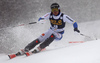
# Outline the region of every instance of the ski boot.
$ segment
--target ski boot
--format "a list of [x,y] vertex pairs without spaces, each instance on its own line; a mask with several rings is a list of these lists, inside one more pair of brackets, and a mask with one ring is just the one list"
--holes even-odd
[[25,55],[28,56],[29,56],[35,53],[38,53],[43,50],[39,47],[36,48],[36,49],[30,52],[26,52]]

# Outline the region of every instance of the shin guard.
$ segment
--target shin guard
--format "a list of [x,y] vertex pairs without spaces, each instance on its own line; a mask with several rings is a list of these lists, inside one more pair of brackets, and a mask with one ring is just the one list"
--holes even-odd
[[48,38],[44,41],[44,42],[40,44],[40,48],[43,49],[48,46],[49,46],[50,43],[53,42],[54,38],[55,40],[55,36],[53,34]]
[[41,42],[37,39],[33,41],[26,46],[24,50],[27,52],[33,48],[38,44]]

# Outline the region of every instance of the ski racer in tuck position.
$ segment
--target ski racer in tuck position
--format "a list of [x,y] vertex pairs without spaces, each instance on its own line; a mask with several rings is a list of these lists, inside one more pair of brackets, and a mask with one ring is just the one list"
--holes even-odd
[[67,22],[71,24],[73,24],[74,30],[75,31],[79,33],[81,31],[78,30],[78,26],[76,22],[71,18],[67,15],[66,15],[63,13],[61,13],[60,7],[58,3],[54,3],[49,7],[51,8],[51,12],[48,13],[41,17],[40,17],[38,21],[45,19],[49,19],[51,24],[51,26],[49,30],[41,35],[41,36],[36,39],[30,43],[22,50],[17,53],[16,52],[16,56],[22,55],[26,53],[24,52],[28,52],[32,49],[38,44],[41,43],[36,49],[33,49],[35,50],[31,52],[33,53],[37,53],[41,51],[43,49],[50,45],[50,43],[51,43],[55,40],[61,40],[63,36],[64,32],[65,23]]

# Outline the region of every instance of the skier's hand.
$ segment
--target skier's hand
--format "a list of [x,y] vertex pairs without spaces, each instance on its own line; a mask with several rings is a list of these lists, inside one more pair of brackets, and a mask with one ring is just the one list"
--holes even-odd
[[39,21],[44,19],[45,18],[41,18],[41,17],[37,20]]
[[74,31],[79,33],[81,32],[77,29],[79,28],[74,28]]

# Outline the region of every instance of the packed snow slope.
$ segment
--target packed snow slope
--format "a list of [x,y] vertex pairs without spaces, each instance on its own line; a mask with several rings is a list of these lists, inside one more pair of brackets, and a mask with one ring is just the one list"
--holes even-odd
[[[38,37],[43,33],[47,31],[49,29],[50,25],[49,21],[42,21],[36,24],[29,25],[27,24],[23,26],[9,27],[1,29],[0,32],[1,33],[0,36],[0,43],[1,41],[0,46],[0,53],[11,54],[9,53],[14,53],[25,47],[26,45]],[[48,47],[56,47],[54,46],[59,47],[65,46],[69,46],[72,44],[69,44],[69,41],[89,41],[97,39],[95,38],[99,39],[100,37],[100,28],[99,30],[100,24],[99,25],[100,21],[98,20],[99,21],[86,22],[82,23],[78,23],[78,25],[80,32],[86,35],[87,36],[91,37],[92,38],[85,37],[78,34],[75,34],[73,30],[73,25],[71,24],[66,23],[65,32],[62,40],[60,41],[55,41]],[[18,25],[22,24],[24,23],[20,23]],[[44,24],[41,24],[42,23]]]
[[68,47],[65,47],[53,50],[54,49],[50,49],[46,48],[48,49],[39,53],[35,54],[32,55],[27,57],[25,56],[23,56],[17,57],[13,59],[10,59],[6,56],[8,55],[3,55],[3,53],[0,57],[0,63],[100,63],[100,40],[96,40],[92,41],[88,41],[84,43],[81,44]]
[[[99,41],[100,37],[100,28],[99,30],[100,24],[99,26],[100,21],[93,21],[95,22],[91,22],[79,23],[79,29],[81,32],[81,33],[85,34],[85,35],[90,37],[90,38],[83,36],[82,36],[78,34],[74,34],[73,29],[71,24],[66,24],[66,26],[65,31],[66,29],[63,39],[60,41],[54,41],[50,46],[46,48],[46,50],[36,54],[30,55],[32,56],[26,57],[25,55],[23,56],[17,57],[13,59],[9,59],[9,57],[7,55],[9,52],[10,51],[14,53],[18,51],[20,49],[24,48],[25,46],[26,45],[36,38],[42,33],[46,31],[49,27],[49,25],[47,26],[48,23],[45,22],[44,24],[39,23],[32,25],[21,26],[8,28],[3,30],[6,30],[7,32],[3,32],[7,34],[3,35],[6,37],[4,38],[2,37],[0,38],[3,38],[2,41],[7,41],[5,40],[4,40],[7,36],[8,43],[2,43],[2,47],[4,48],[0,49],[3,53],[0,54],[0,63],[100,63],[100,39]],[[84,43],[69,43],[69,41],[84,41]],[[13,40],[14,38],[15,42],[11,41],[12,38]],[[7,33],[8,32],[9,32],[9,36]],[[4,52],[5,51],[7,52]]]

